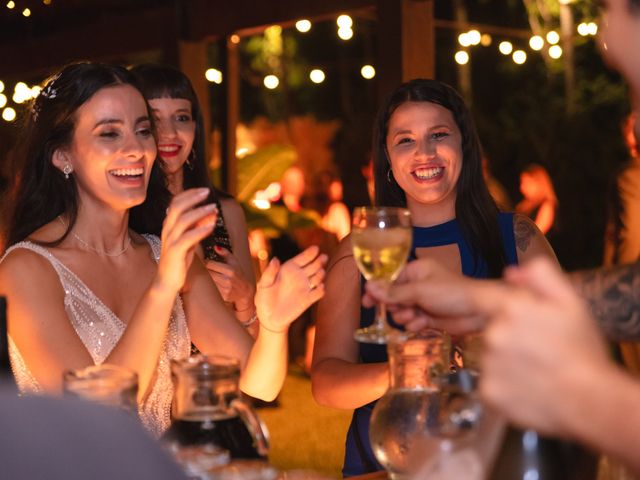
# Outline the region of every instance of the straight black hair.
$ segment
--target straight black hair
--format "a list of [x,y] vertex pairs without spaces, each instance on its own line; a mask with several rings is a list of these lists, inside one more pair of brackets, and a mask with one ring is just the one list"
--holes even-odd
[[490,277],[495,278],[500,277],[506,264],[505,254],[498,221],[498,209],[487,188],[482,173],[482,153],[479,140],[473,119],[461,96],[450,86],[437,80],[427,79],[415,79],[399,86],[387,99],[379,110],[374,126],[373,139],[374,175],[376,204],[382,206],[396,206],[407,207],[406,195],[393,177],[389,174],[390,164],[386,144],[389,121],[395,110],[401,105],[407,102],[428,102],[440,105],[452,112],[462,137],[462,151],[463,155],[461,171],[456,187],[457,191],[455,207],[455,213],[463,235],[472,251],[476,263],[483,259],[487,264]]

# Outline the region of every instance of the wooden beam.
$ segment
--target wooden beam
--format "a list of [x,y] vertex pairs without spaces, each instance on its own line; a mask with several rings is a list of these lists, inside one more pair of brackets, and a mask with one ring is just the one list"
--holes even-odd
[[435,40],[433,10],[433,0],[378,0],[378,54],[377,78],[378,84],[378,94],[381,101],[402,82],[415,78],[433,78],[435,74]]

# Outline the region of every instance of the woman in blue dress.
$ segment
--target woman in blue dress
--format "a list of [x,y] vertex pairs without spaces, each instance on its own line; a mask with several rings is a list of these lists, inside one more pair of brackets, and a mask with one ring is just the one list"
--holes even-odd
[[[477,278],[500,277],[504,266],[524,262],[540,254],[556,259],[553,251],[533,222],[528,217],[499,212],[483,180],[479,139],[470,113],[459,94],[451,87],[438,81],[417,79],[404,84],[394,91],[380,110],[374,128],[374,158],[376,201],[378,205],[407,207],[412,214],[413,239],[412,257],[429,256],[447,268]],[[336,408],[355,409],[347,437],[343,475],[351,476],[383,469],[372,453],[368,435],[370,414],[375,403],[388,389],[388,366],[385,346],[356,343],[353,337],[354,329],[373,323],[372,309],[361,309],[362,279],[354,261],[349,236],[343,240],[328,266],[325,297],[319,305],[312,374],[313,394],[318,403]]]

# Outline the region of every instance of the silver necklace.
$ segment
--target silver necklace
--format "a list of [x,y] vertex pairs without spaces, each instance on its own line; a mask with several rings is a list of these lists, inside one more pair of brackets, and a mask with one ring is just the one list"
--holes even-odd
[[[126,245],[119,251],[115,252],[108,252],[94,247],[89,244],[81,238],[75,233],[71,232],[73,236],[81,245],[87,249],[96,253],[110,257],[116,257],[120,256],[125,253],[128,249],[130,245],[132,240],[129,234],[127,237]],[[67,228],[67,224],[62,220],[61,216],[58,216],[59,221]]]

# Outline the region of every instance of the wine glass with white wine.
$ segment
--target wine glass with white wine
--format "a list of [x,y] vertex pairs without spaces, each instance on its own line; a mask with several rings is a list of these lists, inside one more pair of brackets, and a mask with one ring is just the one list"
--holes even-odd
[[[351,241],[356,263],[360,271],[367,280],[381,281],[390,285],[399,274],[406,262],[412,245],[412,229],[410,213],[407,209],[392,207],[358,207],[354,209],[351,236]],[[366,343],[385,344],[391,329],[386,317],[386,308],[383,302],[379,302],[376,308],[375,322],[370,326],[356,330],[354,336],[356,340]]]

